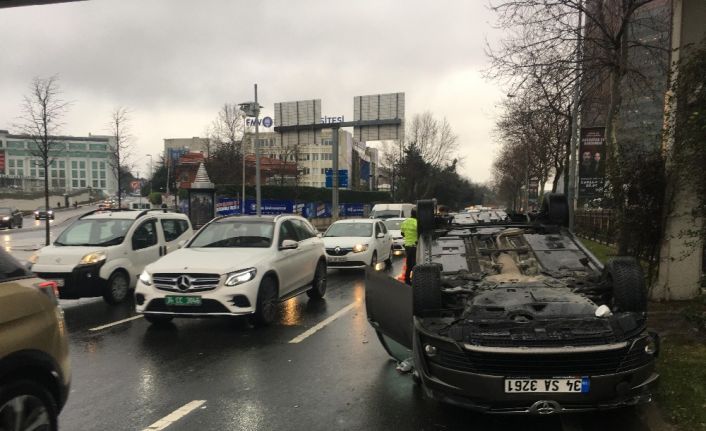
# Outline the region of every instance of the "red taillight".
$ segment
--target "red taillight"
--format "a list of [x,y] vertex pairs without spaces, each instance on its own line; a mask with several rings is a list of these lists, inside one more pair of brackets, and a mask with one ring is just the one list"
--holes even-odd
[[57,283],[53,281],[42,281],[36,285],[41,291],[54,299],[58,299],[59,295],[59,291]]

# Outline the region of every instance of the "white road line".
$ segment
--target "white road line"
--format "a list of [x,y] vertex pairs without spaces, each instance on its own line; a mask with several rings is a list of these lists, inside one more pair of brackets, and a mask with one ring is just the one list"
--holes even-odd
[[136,315],[131,317],[117,321],[107,324],[92,328],[89,329],[89,331],[97,331],[105,329],[114,326],[134,320],[138,319],[143,317],[143,315]]
[[186,404],[163,418],[155,422],[151,425],[142,431],[157,431],[162,430],[166,428],[172,424],[190,413],[204,404],[207,400],[195,400]]
[[320,330],[335,320],[351,310],[358,305],[358,301],[355,301],[319,323],[296,337],[289,341],[290,344],[294,344],[299,343]]

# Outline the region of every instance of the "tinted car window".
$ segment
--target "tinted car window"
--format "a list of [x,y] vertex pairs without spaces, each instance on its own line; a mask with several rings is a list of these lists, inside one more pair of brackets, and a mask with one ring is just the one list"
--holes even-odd
[[30,272],[25,269],[22,264],[0,247],[0,282],[13,279],[30,276]]
[[296,229],[290,220],[285,220],[280,226],[279,244],[282,245],[283,241],[288,239],[295,241],[299,241],[299,238],[296,232]]
[[165,240],[168,242],[175,240],[180,236],[188,229],[188,225],[186,221],[177,219],[161,219],[161,223],[163,231],[165,236]]
[[266,248],[271,245],[274,231],[274,223],[263,221],[242,221],[235,218],[233,219],[225,219],[213,222],[204,227],[189,244],[189,248],[211,247],[224,248],[251,247]]
[[157,244],[158,241],[156,229],[156,224],[154,220],[150,220],[145,222],[137,228],[133,234],[132,241],[132,245],[134,250],[143,249]]
[[300,220],[292,219],[294,220],[290,220],[294,226],[297,234],[300,240],[304,240],[315,236],[304,222]]

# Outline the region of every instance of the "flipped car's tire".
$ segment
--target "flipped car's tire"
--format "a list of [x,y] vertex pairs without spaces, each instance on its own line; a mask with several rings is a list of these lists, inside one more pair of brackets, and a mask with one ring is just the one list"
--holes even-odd
[[631,257],[617,257],[609,260],[605,266],[603,276],[604,281],[609,283],[612,288],[612,307],[615,311],[638,312],[642,312],[646,311],[648,302],[646,285],[643,271],[637,260]]
[[316,299],[320,299],[324,297],[327,289],[327,269],[325,261],[319,261],[316,270],[314,278],[311,289],[307,290],[307,294],[309,298]]
[[413,302],[413,314],[417,316],[430,316],[438,312],[442,307],[441,276],[441,267],[437,264],[422,264],[414,267],[412,280]]
[[174,317],[169,315],[146,314],[143,314],[144,318],[150,323],[156,326],[162,326],[167,324],[171,322]]
[[5,430],[17,429],[22,430],[47,430],[56,431],[58,426],[58,409],[56,401],[45,387],[31,380],[19,380],[5,385],[0,390],[0,429]]
[[565,195],[556,193],[546,193],[543,199],[540,212],[540,217],[550,224],[568,227],[569,221],[569,204]]
[[271,324],[276,320],[277,314],[277,301],[278,297],[277,292],[277,287],[274,279],[267,275],[261,282],[258,291],[256,310],[254,314],[255,322],[258,326],[266,326]]
[[417,201],[417,229],[419,234],[428,231],[435,229],[435,201],[430,199],[425,200],[421,200]]
[[123,302],[128,297],[130,286],[128,277],[123,271],[115,271],[110,277],[104,287],[103,298],[109,304],[114,305]]

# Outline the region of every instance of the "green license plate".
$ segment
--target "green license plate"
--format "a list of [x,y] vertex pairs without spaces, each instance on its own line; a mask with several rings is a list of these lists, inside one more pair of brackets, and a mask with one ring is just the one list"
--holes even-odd
[[170,306],[199,306],[202,304],[202,300],[200,296],[165,296],[165,305]]

